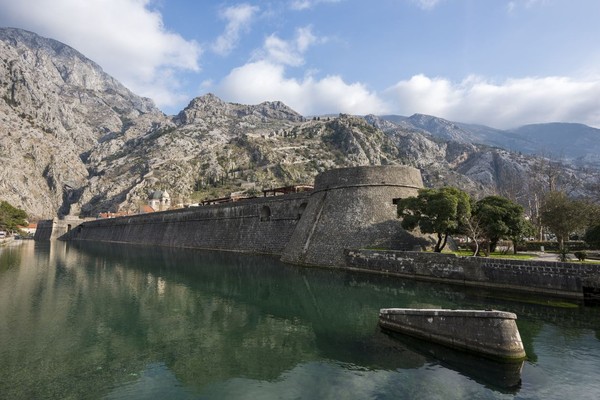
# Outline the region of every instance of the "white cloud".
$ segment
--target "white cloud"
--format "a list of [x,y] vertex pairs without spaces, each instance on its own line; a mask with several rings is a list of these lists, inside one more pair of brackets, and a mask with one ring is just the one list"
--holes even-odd
[[349,84],[343,81],[341,77],[333,75],[317,80],[308,75],[301,80],[285,77],[285,66],[264,60],[250,63],[235,69],[221,82],[216,92],[226,100],[248,104],[257,104],[264,101],[280,100],[303,115],[311,115],[329,113],[369,114],[368,113],[382,114],[388,111],[384,103],[373,93],[368,90],[363,84],[357,83]]
[[150,0],[55,0],[51,1],[35,0],[0,0],[0,25],[17,27],[30,30],[42,35],[61,41],[73,47],[102,66],[104,70],[115,77],[136,93],[153,98],[159,106],[167,106],[175,104],[186,96],[176,91],[180,84],[174,76],[174,72],[180,70],[200,71],[198,60],[201,54],[201,47],[193,41],[187,41],[179,35],[169,31],[164,27],[160,13],[149,9]]
[[525,9],[529,9],[535,6],[539,5],[543,5],[545,4],[547,0],[515,0],[513,1],[509,1],[507,5],[507,10],[509,14],[515,12],[519,7],[523,7]]
[[290,3],[290,8],[294,10],[304,10],[312,8],[321,3],[336,3],[341,1],[343,0],[292,0]]
[[430,10],[436,7],[442,0],[412,0],[413,4],[414,3],[420,8],[424,10]]
[[386,97],[392,105],[394,113],[405,115],[416,113],[429,114],[461,122],[481,123],[499,128],[510,128],[530,123],[551,122],[569,122],[576,121],[593,126],[600,126],[600,109],[597,102],[600,97],[600,79],[579,79],[564,77],[529,77],[517,79],[509,79],[498,84],[478,77],[469,77],[457,84],[443,78],[430,78],[423,75],[417,75],[408,80],[401,81],[386,91]]
[[260,58],[266,58],[271,60],[275,63],[293,66],[297,66],[302,65],[304,61],[302,55],[298,52],[297,52],[292,43],[282,40],[274,34],[266,38],[263,51],[265,54],[261,53],[255,57]]
[[313,35],[310,27],[304,27],[296,30],[296,34],[294,40],[286,41],[273,34],[266,38],[265,42],[262,49],[254,53],[253,60],[268,60],[273,63],[291,66],[299,66],[305,63],[303,55],[312,44],[326,41]]
[[382,113],[386,111],[385,104],[361,83],[346,83],[338,75],[331,75],[321,79],[315,79],[309,71],[302,80],[286,77],[286,68],[304,65],[304,53],[313,45],[327,40],[323,38],[319,38],[313,34],[310,27],[303,27],[296,30],[294,39],[286,41],[273,34],[266,38],[263,48],[255,53],[249,63],[234,69],[222,80],[215,90],[223,98],[236,102],[250,104],[276,100],[282,101],[303,115],[307,115],[343,112],[353,114]]
[[248,30],[252,22],[254,17],[258,11],[258,7],[247,4],[239,4],[241,5],[232,6],[227,8],[221,12],[221,17],[227,21],[225,31],[222,35],[218,37],[212,47],[213,51],[221,55],[228,55],[236,46],[240,37],[240,33]]

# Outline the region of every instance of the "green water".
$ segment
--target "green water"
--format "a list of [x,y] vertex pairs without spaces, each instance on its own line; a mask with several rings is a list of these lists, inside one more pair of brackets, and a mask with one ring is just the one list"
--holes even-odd
[[[487,292],[321,269],[300,268],[283,264],[271,257],[100,244],[84,245],[27,242],[0,249],[0,399],[457,399],[600,399],[600,309],[499,292]],[[517,313],[519,327],[529,359],[524,363],[503,365],[406,338],[388,336],[377,329],[377,312],[381,307],[493,308]]]

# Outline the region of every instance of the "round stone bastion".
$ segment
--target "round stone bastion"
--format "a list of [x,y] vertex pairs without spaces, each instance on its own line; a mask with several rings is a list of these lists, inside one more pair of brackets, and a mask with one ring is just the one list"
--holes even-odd
[[423,184],[419,169],[407,166],[392,165],[388,166],[374,166],[354,167],[329,170],[318,175],[315,180],[315,186],[300,220],[282,256],[283,261],[298,264],[340,266],[344,265],[344,250],[361,248],[411,250],[418,246],[424,246],[429,243],[425,238],[414,236],[402,228],[398,219],[394,199],[415,196]]

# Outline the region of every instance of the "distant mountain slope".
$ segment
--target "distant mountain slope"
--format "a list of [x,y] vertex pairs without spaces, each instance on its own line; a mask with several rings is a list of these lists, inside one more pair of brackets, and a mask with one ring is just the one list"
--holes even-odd
[[531,142],[532,148],[527,151],[529,153],[543,154],[557,158],[562,158],[581,163],[600,165],[600,129],[593,128],[583,124],[567,123],[548,123],[544,124],[535,124],[523,126],[509,131],[512,133]]
[[437,138],[465,143],[475,143],[498,147],[512,151],[555,158],[580,165],[585,164],[600,166],[600,130],[582,124],[562,123],[533,124],[510,130],[500,130],[482,125],[470,124],[449,121],[438,117],[420,114],[415,114],[409,117],[392,115],[383,116],[384,119],[394,123],[403,128],[412,128],[426,132]]

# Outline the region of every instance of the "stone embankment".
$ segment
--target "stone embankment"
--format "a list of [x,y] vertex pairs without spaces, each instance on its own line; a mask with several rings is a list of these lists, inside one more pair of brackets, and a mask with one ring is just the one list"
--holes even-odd
[[346,250],[346,264],[349,268],[362,271],[389,274],[417,280],[432,281],[470,286],[506,289],[580,299],[584,297],[584,292],[590,292],[588,285],[599,280],[591,278],[600,276],[600,265],[590,264],[500,259],[481,257],[461,257],[451,254],[446,254],[406,251]]

